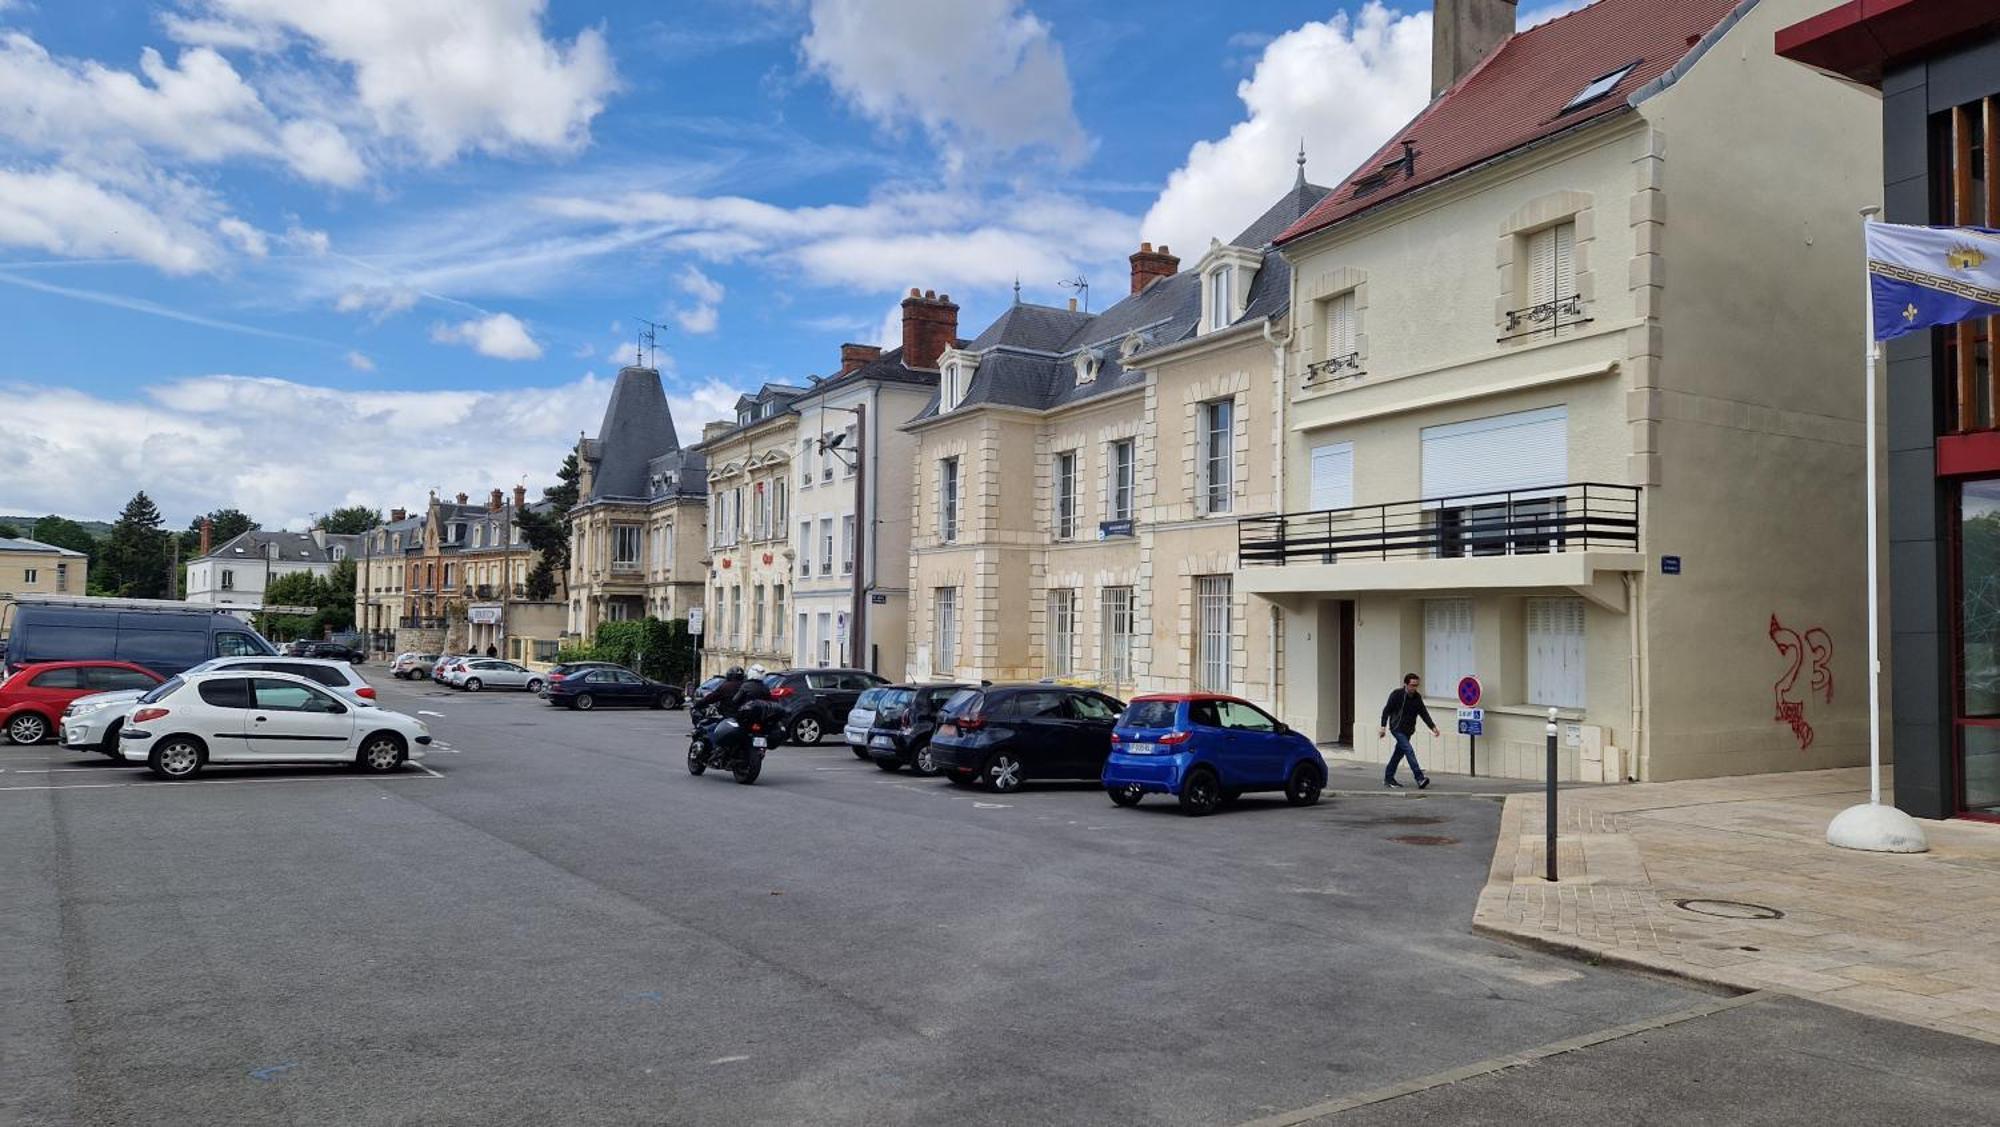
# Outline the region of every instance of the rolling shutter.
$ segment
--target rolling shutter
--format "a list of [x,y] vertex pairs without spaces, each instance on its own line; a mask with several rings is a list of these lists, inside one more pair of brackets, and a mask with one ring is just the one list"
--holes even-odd
[[1353,443],[1338,443],[1313,447],[1311,454],[1311,489],[1310,508],[1315,511],[1351,508],[1353,504]]
[[1566,406],[1559,406],[1425,428],[1421,431],[1423,497],[1434,498],[1548,488],[1563,485],[1568,479]]

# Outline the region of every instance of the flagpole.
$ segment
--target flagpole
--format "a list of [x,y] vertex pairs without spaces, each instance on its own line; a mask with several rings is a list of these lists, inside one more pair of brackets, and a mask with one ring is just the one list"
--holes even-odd
[[1880,346],[1875,334],[1872,274],[1868,268],[1867,225],[1876,221],[1879,206],[1862,208],[1864,254],[1865,396],[1865,480],[1867,607],[1867,666],[1870,772],[1870,801],[1841,811],[1828,826],[1827,839],[1833,846],[1877,852],[1926,852],[1927,838],[1915,820],[1899,809],[1881,805],[1880,626],[1877,453],[1877,384]]

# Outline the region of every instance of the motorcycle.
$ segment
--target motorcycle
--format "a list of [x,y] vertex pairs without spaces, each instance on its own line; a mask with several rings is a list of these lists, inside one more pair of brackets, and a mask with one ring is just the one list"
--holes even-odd
[[710,767],[730,771],[738,785],[752,785],[759,777],[765,756],[778,729],[769,716],[770,710],[753,705],[741,710],[736,718],[717,719],[711,724],[696,726],[690,734],[687,763],[690,774],[699,777]]

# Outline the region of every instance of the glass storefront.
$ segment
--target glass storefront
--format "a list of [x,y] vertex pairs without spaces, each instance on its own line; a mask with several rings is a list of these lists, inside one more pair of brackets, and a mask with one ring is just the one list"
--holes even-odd
[[2000,479],[1967,481],[1961,484],[1958,527],[1958,560],[1959,716],[1958,721],[1962,810],[1971,814],[2000,815]]

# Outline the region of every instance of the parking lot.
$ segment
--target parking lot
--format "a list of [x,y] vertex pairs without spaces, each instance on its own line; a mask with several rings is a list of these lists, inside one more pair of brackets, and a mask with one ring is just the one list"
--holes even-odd
[[[370,667],[386,706],[423,716],[439,740],[421,764],[382,778],[323,768],[215,770],[181,783],[52,746],[0,748],[0,893],[9,907],[0,930],[0,1123],[1243,1122],[1646,1021],[1744,1023],[1766,1003],[1712,1013],[1718,998],[1678,984],[1565,961],[1470,935],[1470,908],[1490,861],[1499,808],[1490,797],[1337,791],[1309,810],[1263,795],[1199,821],[1156,801],[1123,811],[1091,785],[1036,786],[1002,798],[875,768],[836,746],[775,752],[757,786],[685,772],[685,712],[555,710],[524,694],[468,693],[391,681]],[[1939,1037],[1907,1075],[1948,1099],[1955,1039]],[[1716,1083],[1753,1083],[1773,1065],[1730,1057],[1703,1063]],[[1697,1048],[1662,1037],[1655,1068]],[[1866,1099],[1827,1107],[1828,1123],[1866,1107]],[[1820,1030],[1865,1022],[1828,1011]]]

